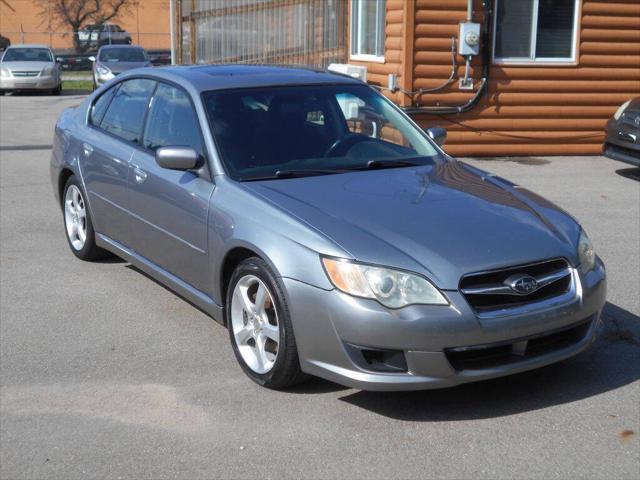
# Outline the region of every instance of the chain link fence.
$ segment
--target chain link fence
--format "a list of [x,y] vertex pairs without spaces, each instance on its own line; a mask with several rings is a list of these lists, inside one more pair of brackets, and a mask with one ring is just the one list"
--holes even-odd
[[177,58],[183,63],[263,63],[300,64],[318,67],[324,67],[333,62],[344,62],[347,56],[346,47],[346,34],[348,1],[344,0],[177,0],[180,19],[177,25]]

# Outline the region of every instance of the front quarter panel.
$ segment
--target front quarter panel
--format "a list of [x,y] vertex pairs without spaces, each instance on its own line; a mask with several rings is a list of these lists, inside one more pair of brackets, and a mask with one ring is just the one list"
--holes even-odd
[[293,279],[326,290],[333,289],[321,265],[319,253],[341,257],[350,257],[347,253],[322,234],[278,208],[244,189],[241,184],[221,175],[216,178],[216,189],[212,196],[209,223],[209,243],[212,256],[212,273],[214,281],[214,301],[222,305],[225,297],[222,282],[222,272],[226,255],[235,248],[245,248],[253,251],[267,261],[278,276]]

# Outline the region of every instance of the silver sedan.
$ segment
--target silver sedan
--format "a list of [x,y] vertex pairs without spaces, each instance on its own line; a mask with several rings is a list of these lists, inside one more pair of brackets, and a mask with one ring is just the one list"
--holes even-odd
[[104,85],[75,109],[66,109],[56,125],[51,164],[52,184],[63,214],[64,230],[74,256],[89,261],[111,251],[185,297],[228,328],[231,344],[241,368],[253,381],[270,388],[287,387],[311,374],[362,389],[385,390],[437,388],[520,372],[562,360],[585,350],[595,338],[606,296],[605,270],[584,230],[569,214],[529,190],[449,157],[440,147],[446,132],[435,129],[425,132],[385,97],[357,79],[321,71],[280,67],[234,65],[150,68],[128,71]]
[[88,57],[93,64],[92,67],[93,87],[95,89],[112,79],[116,76],[128,70],[150,66],[152,65],[146,52],[142,47],[129,45],[107,45],[100,48],[95,56]]
[[62,87],[59,64],[50,48],[45,45],[16,45],[10,47],[4,52],[0,61],[0,94],[18,90],[33,90],[48,91],[55,95],[60,94]]

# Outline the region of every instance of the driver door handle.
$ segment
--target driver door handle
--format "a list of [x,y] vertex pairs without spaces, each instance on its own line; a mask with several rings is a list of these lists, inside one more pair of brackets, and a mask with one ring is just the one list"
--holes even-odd
[[93,152],[94,149],[93,148],[90,144],[86,143],[83,143],[83,149],[85,156],[90,156]]

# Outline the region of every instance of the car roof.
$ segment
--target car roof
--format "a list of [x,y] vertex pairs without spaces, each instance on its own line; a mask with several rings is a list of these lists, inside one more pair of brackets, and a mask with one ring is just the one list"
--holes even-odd
[[23,48],[41,48],[51,50],[49,46],[48,45],[40,44],[15,44],[8,47],[7,46],[7,51],[8,49]]
[[117,44],[113,44],[111,45],[104,45],[99,48],[99,50],[118,49],[135,49],[144,50],[143,46],[137,45],[127,45]]
[[[197,91],[221,90],[225,89],[257,87],[332,84],[344,84],[363,85],[360,80],[344,75],[338,74],[324,70],[300,67],[269,65],[233,64],[235,65],[198,65],[157,67],[144,69],[146,73],[182,84],[188,83]],[[140,74],[143,70],[131,71],[131,75]]]

